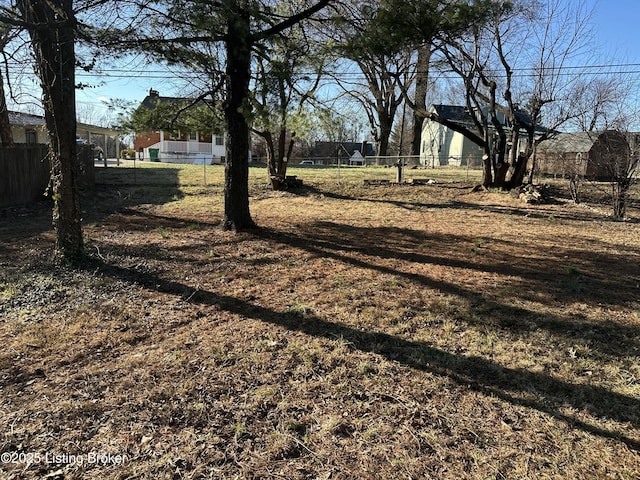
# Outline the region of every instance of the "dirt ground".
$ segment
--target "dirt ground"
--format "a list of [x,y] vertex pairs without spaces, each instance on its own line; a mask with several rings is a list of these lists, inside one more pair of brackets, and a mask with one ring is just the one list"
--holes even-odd
[[602,479],[640,479],[640,248],[638,199],[633,197],[628,221],[617,221],[587,193],[584,205],[569,202],[563,186],[551,186],[548,203],[530,206],[502,192],[471,192],[472,183],[448,180],[422,186],[394,185],[367,187],[344,172],[339,181],[316,171],[298,192],[274,192],[252,179],[251,210],[260,229],[237,234],[222,231],[221,172],[211,173],[203,186],[176,175],[170,182],[152,182],[153,172],[110,171],[98,174],[99,184],[84,200],[87,261],[75,270],[55,263],[49,206],[45,203],[9,210],[0,219],[0,423],[0,474],[5,479]]

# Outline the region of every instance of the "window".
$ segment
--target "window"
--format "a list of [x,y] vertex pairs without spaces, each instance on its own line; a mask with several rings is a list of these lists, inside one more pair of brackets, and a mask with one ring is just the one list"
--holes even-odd
[[191,141],[196,141],[198,140],[198,136],[196,132],[190,132],[188,135],[188,139]]
[[220,136],[216,136],[215,141],[216,146],[223,146],[224,144],[224,137]]
[[37,142],[37,134],[35,130],[33,129],[25,129],[25,143],[28,144],[36,144]]

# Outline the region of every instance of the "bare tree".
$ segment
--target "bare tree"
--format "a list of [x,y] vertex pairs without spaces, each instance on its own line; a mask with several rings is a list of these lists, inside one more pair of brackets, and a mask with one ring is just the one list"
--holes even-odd
[[411,84],[414,70],[411,53],[393,55],[362,53],[352,62],[358,70],[346,73],[341,69],[334,77],[336,83],[343,91],[343,96],[358,104],[367,117],[371,135],[376,145],[377,154],[381,156],[387,155],[391,135],[398,110],[403,101],[402,86]]
[[339,101],[335,103],[328,101],[315,109],[311,124],[311,135],[313,140],[318,141],[326,141],[338,143],[345,142],[357,143],[362,137],[366,127],[358,109],[354,109],[354,105],[346,100],[345,102]]
[[[592,179],[597,187],[604,183],[609,185],[613,218],[621,218],[625,217],[629,192],[638,180],[637,175],[640,168],[640,136],[632,131],[639,113],[634,105],[629,102],[629,93],[637,90],[637,82],[630,76],[617,73],[601,76],[595,81],[585,84],[573,103],[579,107],[581,115],[574,119],[574,123],[583,131],[588,132],[595,144],[595,157],[588,160],[595,163],[600,174]],[[575,201],[579,201],[579,187],[583,179],[582,175],[572,173],[569,179],[572,196]],[[585,103],[585,97],[591,100]]]
[[634,185],[638,183],[638,179],[637,175],[640,167],[640,137],[636,134],[627,134],[627,141],[629,146],[627,155],[620,155],[620,150],[613,148],[606,152],[605,163],[610,176],[612,204],[612,213],[614,218],[621,219],[625,218],[628,202],[628,198],[629,192]]
[[536,145],[554,133],[559,128],[581,113],[575,106],[569,103],[579,88],[580,70],[573,71],[574,75],[566,75],[566,70],[585,51],[589,38],[590,13],[579,5],[569,5],[558,0],[552,0],[542,3],[535,0],[521,0],[510,3],[496,2],[490,20],[464,40],[441,35],[444,47],[442,52],[452,70],[458,74],[466,89],[466,105],[475,124],[475,132],[461,131],[484,149],[483,185],[508,189],[520,185],[525,177],[527,165],[534,155]]
[[305,107],[314,101],[314,95],[321,81],[324,62],[321,55],[314,51],[313,41],[299,24],[297,27],[288,31],[287,35],[277,36],[269,41],[269,46],[256,61],[255,76],[255,87],[252,92],[253,122],[252,131],[261,137],[266,144],[267,163],[271,184],[274,189],[285,189],[289,187],[286,175],[288,163],[291,157],[296,139],[305,136],[308,116]]
[[481,0],[476,1],[408,0],[362,0],[344,8],[342,19],[338,24],[338,32],[343,36],[338,42],[342,56],[354,62],[365,79],[363,83],[341,80],[343,89],[361,103],[369,117],[373,135],[379,145],[380,155],[386,154],[388,138],[400,104],[405,100],[414,111],[412,126],[412,152],[418,155],[428,88],[431,86],[430,77],[434,47],[437,36],[446,34],[451,38],[456,38],[483,20],[486,14],[488,2]]
[[398,44],[385,43],[390,31],[377,28],[376,18],[382,6],[382,1],[369,2],[365,0],[351,4],[341,4],[340,19],[327,34],[335,44],[335,53],[342,59],[340,72],[333,77],[345,95],[359,105],[367,116],[378,155],[385,156],[388,152],[389,141],[398,109],[403,100],[403,90],[410,89],[415,77],[413,48],[399,48]]
[[411,155],[419,155],[421,150],[422,123],[424,118],[419,112],[427,110],[426,100],[429,87],[429,73],[433,47],[429,42],[419,46],[416,53],[414,106],[412,120]]

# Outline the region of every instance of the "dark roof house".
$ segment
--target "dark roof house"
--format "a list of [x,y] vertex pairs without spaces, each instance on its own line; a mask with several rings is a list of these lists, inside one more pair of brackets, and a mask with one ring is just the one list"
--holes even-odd
[[[446,165],[460,166],[467,165],[481,165],[484,151],[473,139],[474,135],[481,138],[483,136],[479,130],[469,109],[465,106],[455,105],[433,104],[430,110],[431,115],[424,120],[422,128],[420,159],[421,163],[432,167]],[[498,120],[505,130],[508,131],[513,127],[505,112],[498,111]],[[531,125],[530,115],[523,111],[516,111],[515,115],[518,122],[522,125]],[[517,147],[520,153],[526,148],[527,140],[525,132],[521,129]],[[547,131],[542,127],[536,125],[536,132],[543,133]],[[482,108],[483,116],[486,115],[486,108]],[[489,129],[495,128],[490,123]],[[463,128],[468,133],[462,133]]]
[[337,159],[335,158],[348,159],[357,151],[364,157],[371,156],[375,156],[375,150],[373,144],[369,142],[355,143],[357,142],[337,142],[322,141],[316,142],[310,153],[310,157],[316,158]]

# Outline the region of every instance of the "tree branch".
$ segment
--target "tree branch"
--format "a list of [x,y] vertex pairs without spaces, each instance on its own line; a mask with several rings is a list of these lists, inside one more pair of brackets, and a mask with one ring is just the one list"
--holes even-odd
[[283,21],[260,32],[253,34],[253,38],[256,42],[280,33],[289,28],[310,17],[330,4],[333,0],[319,0],[316,4],[288,18]]

